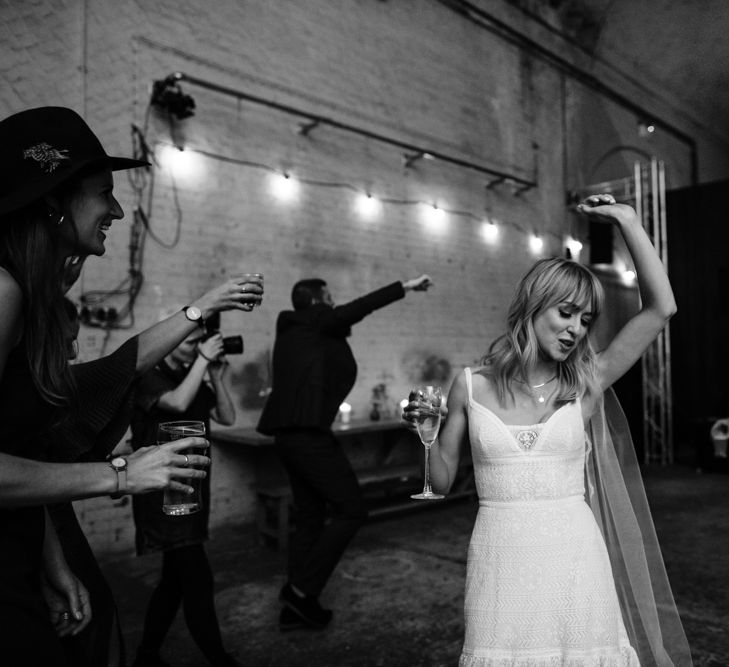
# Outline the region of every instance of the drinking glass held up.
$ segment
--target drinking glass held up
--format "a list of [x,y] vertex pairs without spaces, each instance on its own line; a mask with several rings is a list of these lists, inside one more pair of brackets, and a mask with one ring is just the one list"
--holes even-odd
[[[178,516],[194,513],[202,509],[202,478],[190,478],[185,480],[185,483],[193,488],[193,493],[188,493],[168,488],[164,489],[163,500],[163,512],[168,515]],[[206,433],[204,421],[174,421],[158,423],[157,444],[159,445],[179,439],[194,436],[204,438]],[[205,454],[205,449],[193,447],[177,452],[182,455]]]
[[437,500],[445,498],[442,494],[434,493],[431,488],[429,467],[430,461],[430,449],[437,437],[441,421],[442,389],[438,386],[427,385],[414,388],[410,394],[410,400],[418,403],[419,415],[416,422],[417,431],[425,450],[424,465],[424,487],[422,493],[411,495],[411,498],[421,500]]

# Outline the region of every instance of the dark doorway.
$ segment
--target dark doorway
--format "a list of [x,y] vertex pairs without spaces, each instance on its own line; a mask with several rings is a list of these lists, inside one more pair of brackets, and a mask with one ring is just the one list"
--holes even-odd
[[707,467],[723,467],[712,457],[708,430],[717,417],[729,417],[729,212],[727,206],[729,180],[667,192],[667,228],[669,273],[679,309],[671,324],[671,331],[676,461]]

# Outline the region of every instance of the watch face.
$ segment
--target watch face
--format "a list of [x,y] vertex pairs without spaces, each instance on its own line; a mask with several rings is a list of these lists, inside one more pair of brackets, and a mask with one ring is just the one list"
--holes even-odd
[[188,319],[192,321],[197,321],[201,319],[201,313],[200,309],[194,306],[186,308],[185,314]]
[[111,460],[111,465],[115,468],[122,468],[126,467],[126,461],[124,458],[120,457],[115,457],[115,458]]

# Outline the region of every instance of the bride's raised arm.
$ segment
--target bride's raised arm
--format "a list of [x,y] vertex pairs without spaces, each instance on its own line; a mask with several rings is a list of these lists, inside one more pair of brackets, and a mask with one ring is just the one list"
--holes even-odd
[[671,286],[663,265],[657,253],[645,231],[636,212],[631,206],[616,203],[612,195],[597,195],[586,198],[578,207],[578,211],[593,220],[616,225],[622,234],[636,270],[641,302],[641,310],[626,323],[605,349],[598,356],[598,370],[601,389],[606,390],[633,365],[664,328],[671,317],[676,311],[676,305]]

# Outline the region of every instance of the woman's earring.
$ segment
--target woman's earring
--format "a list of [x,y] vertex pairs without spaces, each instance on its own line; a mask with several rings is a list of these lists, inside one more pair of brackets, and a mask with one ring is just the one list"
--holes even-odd
[[62,214],[58,220],[57,220],[56,224],[59,226],[62,224],[65,218],[64,214],[63,216]]

